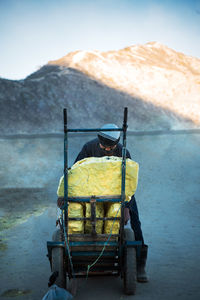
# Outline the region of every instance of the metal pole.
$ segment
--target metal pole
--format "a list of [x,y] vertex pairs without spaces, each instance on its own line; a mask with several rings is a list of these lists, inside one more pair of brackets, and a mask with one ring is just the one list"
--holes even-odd
[[[97,132],[102,131],[102,129],[103,128],[93,128],[95,129],[88,128],[90,129],[86,128],[84,129],[80,129],[76,128],[78,129],[69,129],[66,131],[71,132]],[[104,129],[103,130],[103,131],[123,131],[123,128],[106,128]]]
[[126,106],[124,109],[124,114],[123,131],[123,140],[122,157],[122,200],[125,201],[125,179],[126,163],[126,139],[127,123],[127,116],[128,110]]
[[[126,140],[127,122],[127,118],[128,110],[126,106],[124,109],[123,132],[123,138],[122,157],[122,163],[121,172],[122,176],[121,187],[121,200],[122,204],[121,209],[121,215],[120,240],[121,247],[119,248],[123,249],[124,235],[124,214],[125,196],[125,186],[126,168]],[[122,258],[120,258],[120,262],[121,270],[123,269],[123,265]]]
[[65,108],[63,109],[64,127],[64,222],[63,226],[66,226],[67,230],[67,237],[68,235],[68,217],[67,219],[68,213],[68,138],[67,121],[67,109]]
[[[121,194],[122,202],[124,205],[125,199],[125,185],[126,169],[126,139],[127,123],[127,116],[128,110],[126,106],[124,109],[124,114],[123,131],[123,140],[122,157],[122,177],[121,190]],[[121,217],[124,218],[124,216]]]

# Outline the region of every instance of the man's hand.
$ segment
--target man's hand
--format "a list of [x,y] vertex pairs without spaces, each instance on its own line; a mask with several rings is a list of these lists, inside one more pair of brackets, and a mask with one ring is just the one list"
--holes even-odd
[[125,207],[124,210],[124,220],[126,226],[130,218],[129,209],[130,208]]
[[57,205],[60,209],[64,204],[64,197],[58,197],[57,201]]

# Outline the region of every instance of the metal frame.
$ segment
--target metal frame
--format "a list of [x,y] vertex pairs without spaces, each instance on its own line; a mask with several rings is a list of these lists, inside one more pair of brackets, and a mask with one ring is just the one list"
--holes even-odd
[[[109,251],[102,257],[108,256],[112,256],[112,257],[117,255],[119,264],[118,275],[122,274],[124,270],[123,261],[123,252],[126,247],[136,247],[137,252],[142,243],[141,241],[124,241],[124,215],[125,193],[126,157],[126,142],[127,122],[127,118],[128,110],[126,106],[124,109],[124,115],[123,124],[121,128],[115,129],[111,128],[103,129],[105,131],[121,131],[123,134],[122,161],[121,170],[122,174],[121,187],[121,195],[100,197],[90,196],[92,197],[77,197],[73,198],[68,196],[68,132],[97,132],[102,131],[102,128],[88,129],[68,129],[67,124],[67,110],[65,107],[63,110],[64,128],[64,205],[60,208],[62,209],[61,228],[64,234],[64,242],[47,242],[48,254],[49,259],[51,263],[51,254],[52,248],[57,247],[64,247],[66,252],[69,277],[73,277],[74,272],[72,262],[72,257],[77,256],[97,256],[101,253],[98,251],[87,252],[76,251],[70,252],[70,248],[76,246],[103,246],[106,241],[70,241],[70,237],[78,236],[74,235],[68,234],[68,222],[71,220],[91,220],[92,228],[92,232],[90,236],[94,238],[97,237],[96,228],[96,221],[101,220],[113,220],[115,219],[120,220],[120,234],[112,235],[113,236],[118,237],[118,241],[109,241],[106,246],[111,246],[116,247],[116,251]],[[96,202],[109,202],[121,202],[121,218],[96,218]],[[90,202],[91,206],[91,218],[68,218],[68,202]],[[100,234],[97,236],[109,237],[109,235],[104,234]],[[116,269],[112,271],[116,271]]]

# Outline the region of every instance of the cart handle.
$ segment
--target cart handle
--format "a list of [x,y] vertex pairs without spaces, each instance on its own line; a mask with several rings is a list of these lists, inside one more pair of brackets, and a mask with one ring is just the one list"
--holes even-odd
[[[65,108],[63,109],[64,119],[64,130],[65,134],[67,132],[98,132],[102,131],[102,129],[103,128],[91,128],[79,129],[81,128],[73,129],[68,129],[67,126],[67,109]],[[128,110],[126,106],[124,109],[124,114],[123,127],[121,128],[107,128],[103,129],[104,132],[105,131],[123,131],[125,133],[127,129],[127,118]]]

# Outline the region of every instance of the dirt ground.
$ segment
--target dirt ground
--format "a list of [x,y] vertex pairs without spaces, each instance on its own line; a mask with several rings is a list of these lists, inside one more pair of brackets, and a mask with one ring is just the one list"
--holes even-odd
[[[120,278],[111,277],[91,278],[78,281],[78,292],[74,299],[114,299],[156,299],[167,300],[171,298],[185,300],[190,299],[195,300],[200,299],[200,260],[199,256],[200,240],[200,150],[200,134],[187,134],[177,134],[139,135],[128,135],[128,148],[132,155],[132,159],[140,163],[139,183],[136,195],[145,242],[149,245],[149,254],[147,266],[147,270],[150,280],[147,284],[137,284],[136,296],[124,296],[123,291],[123,284]],[[52,233],[56,228],[55,223],[57,214],[56,201],[56,190],[63,168],[63,139],[59,137],[42,137],[26,139],[20,138],[8,139],[4,138],[0,139],[0,237],[0,299],[5,300],[12,298],[31,300],[40,300],[47,291],[47,284],[50,273],[50,268],[47,256],[46,241],[51,240]],[[69,151],[69,160],[71,165],[83,143],[92,137],[79,136],[70,139]]]

